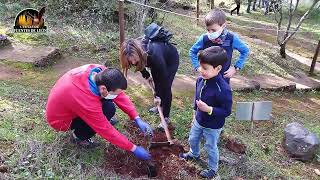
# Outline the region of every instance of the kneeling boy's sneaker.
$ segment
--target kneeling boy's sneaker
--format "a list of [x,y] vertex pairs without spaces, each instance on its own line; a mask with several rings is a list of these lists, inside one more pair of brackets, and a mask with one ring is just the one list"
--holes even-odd
[[157,106],[153,107],[149,109],[149,113],[158,114],[158,112],[159,114],[158,109]]
[[114,126],[119,122],[117,118],[116,117],[112,117],[109,121],[110,122],[112,126]]
[[191,160],[196,160],[196,161],[200,160],[200,157],[194,157],[191,153],[187,152],[189,153],[181,153],[180,152],[179,157],[188,161]]
[[72,136],[71,141],[73,143],[83,148],[89,149],[93,148],[97,148],[95,147],[99,146],[99,143],[95,142],[90,138],[85,140],[82,140],[76,137]]
[[210,179],[214,178],[215,179],[219,179],[218,176],[214,170],[210,169],[207,169],[202,171],[201,170],[200,175],[201,177]]

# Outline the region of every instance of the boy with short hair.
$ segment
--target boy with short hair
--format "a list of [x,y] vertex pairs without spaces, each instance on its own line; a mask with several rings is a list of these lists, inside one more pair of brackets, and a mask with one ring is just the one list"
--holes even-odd
[[202,76],[197,79],[196,86],[196,90],[194,102],[194,110],[193,121],[189,136],[189,141],[190,149],[188,153],[185,153],[178,155],[185,160],[193,160],[191,159],[199,160],[200,156],[200,141],[203,136],[205,140],[204,147],[208,154],[208,169],[202,171],[200,175],[205,178],[211,178],[215,177],[218,169],[219,156],[219,152],[217,144],[220,136],[221,130],[225,123],[225,118],[231,114],[232,102],[232,93],[229,84],[225,81],[220,72],[227,61],[228,60],[226,51],[222,48],[217,46],[213,46],[199,52],[198,58],[199,56],[200,64],[199,71]]
[[[189,52],[191,62],[195,70],[198,71],[199,66],[200,67],[197,55],[199,51],[207,48],[213,46],[220,46],[226,51],[228,59],[226,63],[222,67],[221,73],[228,83],[230,82],[230,78],[238,71],[242,69],[247,58],[249,54],[249,50],[247,46],[239,39],[238,35],[227,30],[226,25],[226,15],[221,9],[215,9],[208,13],[205,18],[205,22],[207,30],[207,33],[200,36],[196,42],[191,48]],[[231,65],[232,56],[234,48],[240,52],[240,55],[235,64],[232,67]]]

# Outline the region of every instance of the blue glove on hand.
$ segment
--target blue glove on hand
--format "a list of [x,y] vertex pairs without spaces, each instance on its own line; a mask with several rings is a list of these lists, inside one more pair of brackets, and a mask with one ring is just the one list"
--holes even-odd
[[133,152],[136,157],[142,160],[150,160],[151,158],[151,157],[150,153],[143,148],[144,147],[138,146],[137,146],[135,150]]
[[153,136],[153,131],[150,125],[142,120],[139,116],[138,118],[135,119],[135,122],[136,124],[144,134],[144,135],[148,135]]

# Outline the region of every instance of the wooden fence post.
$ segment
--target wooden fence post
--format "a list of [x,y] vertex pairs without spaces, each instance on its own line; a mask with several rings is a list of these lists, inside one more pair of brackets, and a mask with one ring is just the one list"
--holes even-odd
[[124,0],[119,0],[119,24],[120,40],[120,48],[125,39],[124,23],[125,22],[124,17]]
[[201,0],[197,0],[196,11],[197,15],[196,13],[197,19],[197,23],[199,26],[199,1]]

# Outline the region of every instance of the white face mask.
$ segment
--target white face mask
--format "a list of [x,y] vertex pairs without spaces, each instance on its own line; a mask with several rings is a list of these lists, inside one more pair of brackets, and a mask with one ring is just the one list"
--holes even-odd
[[118,95],[109,94],[105,97],[103,98],[108,99],[110,100],[115,99]]
[[218,38],[221,34],[221,32],[212,32],[214,33],[210,33],[209,32],[208,37],[210,40],[214,40]]
[[218,30],[218,31],[210,33],[208,33],[208,37],[210,40],[214,40],[218,38],[222,33],[225,27],[220,27],[222,28]]

